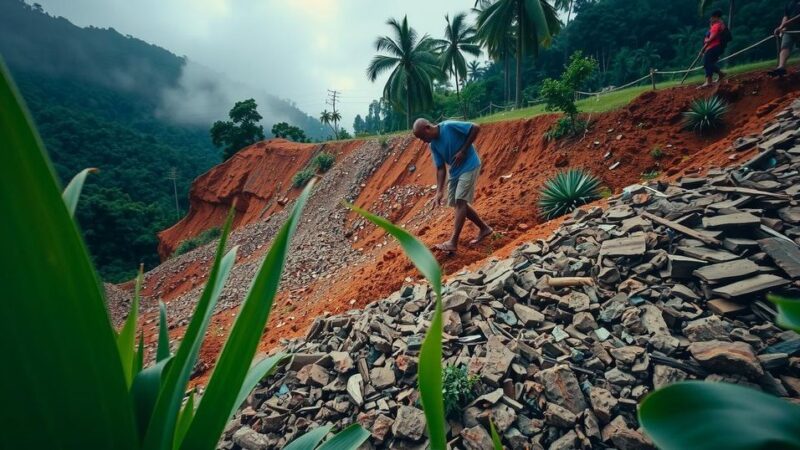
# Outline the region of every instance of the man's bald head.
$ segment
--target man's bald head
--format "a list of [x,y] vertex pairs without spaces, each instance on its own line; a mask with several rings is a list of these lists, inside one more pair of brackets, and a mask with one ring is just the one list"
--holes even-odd
[[414,123],[412,129],[414,136],[423,141],[429,143],[434,139],[438,137],[438,126],[431,124],[428,120],[423,118],[418,118]]

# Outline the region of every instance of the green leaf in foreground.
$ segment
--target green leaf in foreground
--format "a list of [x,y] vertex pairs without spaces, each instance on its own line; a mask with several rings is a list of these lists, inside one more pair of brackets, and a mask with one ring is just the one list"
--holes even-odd
[[132,406],[99,282],[77,228],[71,218],[49,160],[4,64],[0,61],[0,207],[3,217],[0,221],[0,264],[3,268],[3,295],[0,301],[0,352],[3,356],[3,370],[0,383],[4,434],[0,437],[1,448],[101,448],[130,449],[137,445]]
[[493,450],[503,450],[502,443],[492,419],[489,419],[491,437],[493,445]]
[[143,269],[140,267],[135,283],[134,294],[129,313],[117,338],[117,346],[125,377],[128,387],[132,386],[134,375],[136,374],[137,356],[134,350],[136,329],[138,320],[138,313],[140,298],[140,294],[143,278]]
[[205,287],[177,351],[171,368],[159,394],[144,441],[147,448],[167,448],[175,444],[173,433],[187,384],[197,359],[201,344],[212,315],[214,307],[233,266],[235,261],[238,247],[232,248],[228,253],[224,254],[228,236],[233,223],[234,209],[230,209],[218,243],[214,261]]
[[89,173],[94,173],[98,170],[94,168],[89,168],[83,170],[76,175],[72,179],[64,190],[62,196],[69,212],[70,216],[74,216],[83,186]]
[[639,419],[646,432],[661,450],[693,449],[701,450],[790,449],[800,449],[800,428],[798,422],[800,407],[778,398],[752,389],[725,383],[691,381],[672,384],[647,396],[640,406]]
[[319,450],[347,450],[356,449],[369,438],[370,432],[366,430],[358,424],[353,424],[338,433],[334,436],[323,443],[319,448]]
[[262,360],[250,368],[240,390],[229,417],[234,415],[236,411],[255,387],[261,379],[273,373],[278,366],[290,356],[284,353],[279,353]]
[[163,302],[159,301],[159,337],[158,341],[156,361],[160,361],[169,357],[170,355],[170,349],[167,318],[166,307]]
[[178,449],[194,416],[194,390],[192,390],[186,403],[180,412],[178,419],[176,423],[174,439],[172,448],[176,450]]
[[775,295],[769,295],[768,299],[777,305],[778,309],[778,313],[777,322],[779,326],[796,331],[800,331],[800,300],[787,298]]
[[434,314],[429,328],[421,348],[418,370],[418,375],[420,395],[426,418],[430,441],[431,449],[436,450],[444,450],[446,446],[446,430],[444,405],[442,391],[442,315],[441,292],[441,268],[433,255],[427,247],[408,232],[384,219],[352,205],[347,206],[383,229],[398,240],[408,257],[417,268],[428,280],[432,286],[436,297]]
[[277,293],[290,241],[299,221],[301,213],[314,185],[313,180],[303,191],[296,201],[293,209],[287,220],[275,236],[272,244],[254,280],[246,299],[241,307],[235,323],[224,346],[206,390],[199,404],[193,421],[181,447],[185,449],[214,449],[239,395],[239,389],[245,381],[249,366],[255,353]]
[[327,425],[325,426],[319,427],[312,430],[297,438],[286,446],[283,450],[303,450],[314,449],[330,431],[332,429],[332,425]]

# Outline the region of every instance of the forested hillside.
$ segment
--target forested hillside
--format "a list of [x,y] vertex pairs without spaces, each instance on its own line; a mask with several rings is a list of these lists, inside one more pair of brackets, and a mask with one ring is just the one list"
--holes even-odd
[[[159,47],[109,29],[77,27],[65,18],[50,16],[37,5],[29,5],[20,0],[0,0],[0,51],[27,103],[55,165],[59,177],[64,184],[77,172],[86,167],[97,167],[101,171],[89,178],[77,214],[84,235],[103,278],[110,281],[119,281],[130,277],[142,261],[148,268],[158,264],[156,232],[174,223],[188,208],[188,189],[193,179],[220,161],[220,151],[212,146],[209,134],[210,122],[180,122],[163,113],[164,92],[180,90],[181,75],[188,61]],[[282,120],[289,120],[304,129],[310,138],[321,138],[321,124],[288,103],[270,96],[268,105],[259,105],[262,112],[268,110]],[[178,211],[171,177],[176,174]],[[265,113],[265,126],[274,121]]]

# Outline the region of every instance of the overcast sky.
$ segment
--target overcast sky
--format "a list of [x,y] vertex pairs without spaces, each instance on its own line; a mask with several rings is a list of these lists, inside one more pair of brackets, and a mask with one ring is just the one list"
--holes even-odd
[[263,89],[275,95],[295,101],[302,110],[316,117],[324,108],[328,88],[342,92],[340,107],[344,122],[350,130],[356,113],[365,116],[369,101],[380,97],[386,76],[372,84],[365,76],[366,67],[375,53],[374,42],[377,36],[389,33],[386,19],[408,15],[410,25],[420,32],[442,37],[446,15],[470,10],[474,0],[415,0],[393,1],[358,0],[37,0],[50,15],[63,16],[79,26],[113,27],[122,34],[129,34],[162,47],[221,73],[232,79]]

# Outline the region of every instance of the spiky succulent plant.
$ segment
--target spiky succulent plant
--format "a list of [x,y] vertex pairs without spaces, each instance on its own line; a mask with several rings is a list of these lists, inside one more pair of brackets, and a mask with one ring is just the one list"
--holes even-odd
[[688,111],[684,112],[684,127],[701,133],[719,128],[723,123],[724,116],[728,112],[729,108],[728,104],[723,100],[716,96],[710,96],[712,97],[697,99],[693,101]]
[[539,205],[542,215],[549,220],[568,213],[580,206],[600,198],[599,188],[601,183],[596,177],[586,171],[579,169],[572,169],[558,173],[547,181],[541,191]]

